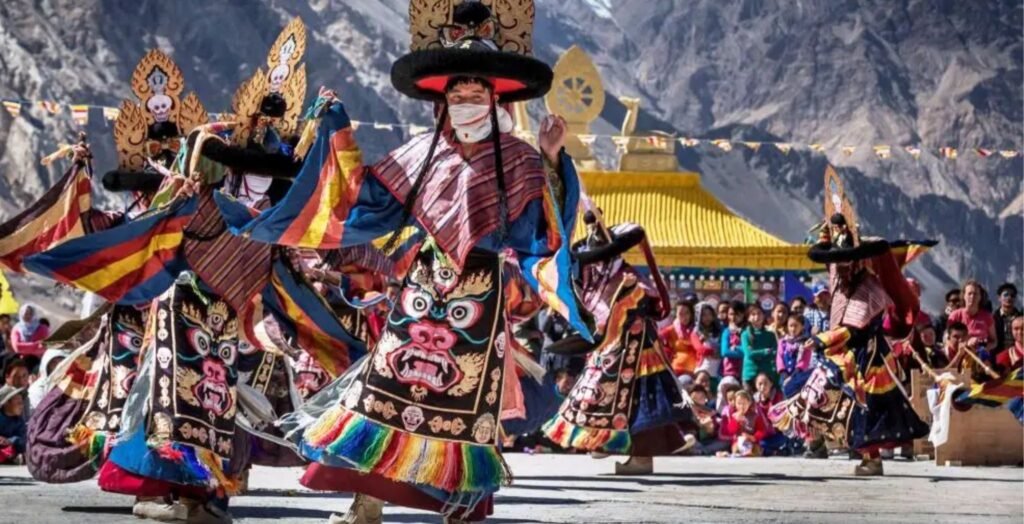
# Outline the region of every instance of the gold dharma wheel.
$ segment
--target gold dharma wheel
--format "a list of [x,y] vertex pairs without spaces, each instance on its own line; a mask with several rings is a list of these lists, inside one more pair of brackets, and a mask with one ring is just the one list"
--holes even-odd
[[600,75],[589,57],[578,46],[573,46],[560,58],[553,69],[554,75],[553,88],[544,99],[549,112],[563,116],[568,122],[581,124],[590,123],[600,115],[605,103],[605,93]]

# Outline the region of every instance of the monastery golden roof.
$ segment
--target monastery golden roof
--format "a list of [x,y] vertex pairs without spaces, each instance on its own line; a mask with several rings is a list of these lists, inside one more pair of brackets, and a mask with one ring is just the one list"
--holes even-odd
[[[606,224],[635,221],[645,228],[660,268],[681,267],[716,269],[775,270],[808,270],[821,268],[807,259],[807,246],[789,243],[766,232],[736,215],[700,185],[699,175],[691,172],[612,172],[590,171],[580,173],[584,188],[603,211]],[[643,257],[635,248],[626,256],[629,263],[643,265]],[[574,238],[582,238],[584,231],[580,220]]]

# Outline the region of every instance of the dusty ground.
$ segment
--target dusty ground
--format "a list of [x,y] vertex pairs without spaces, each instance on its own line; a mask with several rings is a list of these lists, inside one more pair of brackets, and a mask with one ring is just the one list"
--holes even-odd
[[[655,475],[629,478],[609,476],[614,459],[596,460],[581,456],[512,454],[507,458],[516,476],[514,487],[500,491],[491,523],[717,522],[733,524],[772,522],[822,522],[957,523],[1021,523],[1024,519],[1024,471],[1019,468],[946,468],[927,463],[888,462],[885,478],[859,479],[849,475],[853,463],[845,460],[672,458],[657,460]],[[102,493],[93,482],[59,486],[33,482],[24,467],[0,467],[0,522],[109,524],[139,522],[130,515],[130,497]],[[301,470],[256,468],[250,480],[251,493],[232,500],[234,521],[247,524],[276,522],[303,523],[325,522],[331,512],[347,507],[350,497],[306,491],[297,482]],[[435,515],[387,507],[384,522],[441,522]]]

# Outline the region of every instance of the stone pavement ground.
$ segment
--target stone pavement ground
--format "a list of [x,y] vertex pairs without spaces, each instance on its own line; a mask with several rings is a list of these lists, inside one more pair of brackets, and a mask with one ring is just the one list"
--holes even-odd
[[[737,524],[770,522],[775,523],[1020,523],[1024,521],[1024,470],[1020,468],[945,468],[922,462],[887,462],[884,478],[857,478],[850,475],[854,462],[835,458],[825,461],[783,458],[731,459],[685,457],[656,459],[654,475],[638,477],[611,477],[615,459],[595,460],[585,456],[511,454],[506,456],[515,476],[514,486],[500,491],[491,523],[700,523],[707,522]],[[101,492],[92,481],[69,485],[47,485],[33,481],[24,467],[0,467],[0,523],[59,523],[110,524],[140,522],[130,515],[131,498]],[[255,468],[250,479],[250,493],[232,500],[232,511],[238,523],[323,523],[333,511],[346,509],[351,497],[305,490],[297,483],[301,469]],[[420,511],[386,507],[384,521],[400,523],[441,522],[437,516]]]

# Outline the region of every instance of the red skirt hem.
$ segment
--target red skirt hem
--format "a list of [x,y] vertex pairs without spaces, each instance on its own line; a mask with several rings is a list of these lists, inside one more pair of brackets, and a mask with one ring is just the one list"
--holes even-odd
[[[307,469],[300,481],[302,485],[312,490],[323,491],[362,493],[400,506],[440,513],[444,508],[442,502],[408,484],[394,481],[373,473],[363,474],[351,469],[328,466],[314,462]],[[493,513],[493,495],[480,502],[468,517],[462,517],[468,521],[481,521]]]
[[137,475],[120,467],[112,461],[108,460],[103,465],[99,471],[98,484],[102,491],[140,497],[162,497],[170,495],[183,496],[200,500],[207,498],[208,493],[205,489],[193,486],[186,486]]

